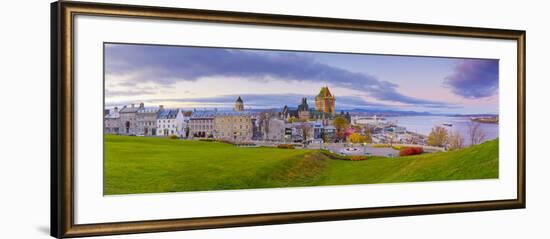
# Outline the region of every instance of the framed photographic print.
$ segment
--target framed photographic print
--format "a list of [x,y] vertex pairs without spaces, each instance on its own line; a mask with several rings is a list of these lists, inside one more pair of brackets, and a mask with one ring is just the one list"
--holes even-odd
[[52,38],[52,93],[51,234],[55,237],[71,237],[353,219],[521,208],[525,208],[525,31],[249,13],[76,2],[56,2],[51,4]]

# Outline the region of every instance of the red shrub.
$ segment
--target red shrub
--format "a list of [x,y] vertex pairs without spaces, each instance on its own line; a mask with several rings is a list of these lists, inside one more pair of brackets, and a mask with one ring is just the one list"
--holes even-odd
[[423,153],[423,148],[421,147],[408,147],[400,150],[399,155],[401,156],[405,156],[421,154]]

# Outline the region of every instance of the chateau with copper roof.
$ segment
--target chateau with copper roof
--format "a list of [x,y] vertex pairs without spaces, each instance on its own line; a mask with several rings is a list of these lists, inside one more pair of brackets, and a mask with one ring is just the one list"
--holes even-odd
[[315,98],[315,100],[316,110],[322,112],[327,113],[334,114],[335,110],[335,98],[331,93],[328,87],[327,86],[323,87],[322,87],[319,93]]

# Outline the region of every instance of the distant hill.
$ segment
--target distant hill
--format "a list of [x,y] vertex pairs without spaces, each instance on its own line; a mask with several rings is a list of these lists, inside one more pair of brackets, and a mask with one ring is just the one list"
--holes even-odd
[[[429,112],[408,111],[391,110],[379,109],[351,109],[347,110],[344,110],[344,112],[347,112],[359,114],[366,114],[371,115],[373,114],[385,116],[409,116],[430,115],[436,115]],[[341,110],[336,111],[340,113]]]
[[[440,113],[434,113],[423,111],[406,111],[383,109],[362,109],[357,108],[353,109],[335,109],[336,113],[340,113],[341,111],[348,112],[354,114],[389,116],[440,116],[463,117],[494,117],[499,115],[497,114],[456,114],[450,113],[452,114]],[[254,112],[260,112],[269,110],[273,112],[280,112],[282,108],[272,108],[270,109],[266,108],[262,109],[256,108],[251,109],[246,109],[247,111]],[[296,110],[298,107],[289,107],[289,109]]]

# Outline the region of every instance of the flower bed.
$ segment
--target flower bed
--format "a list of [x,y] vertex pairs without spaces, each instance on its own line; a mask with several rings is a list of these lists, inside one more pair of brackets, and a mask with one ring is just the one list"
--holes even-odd
[[358,161],[369,159],[368,158],[367,156],[356,155],[358,156],[351,156],[341,155],[330,151],[325,149],[321,149],[321,153],[322,153],[326,156],[331,159],[338,160]]

